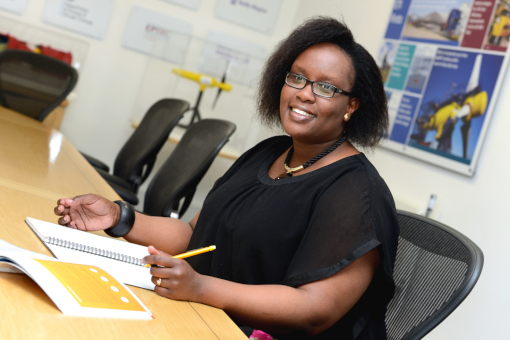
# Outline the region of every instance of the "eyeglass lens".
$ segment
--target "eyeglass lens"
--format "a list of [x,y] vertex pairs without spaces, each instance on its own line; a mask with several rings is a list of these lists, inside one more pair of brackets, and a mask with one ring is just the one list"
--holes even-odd
[[[332,97],[335,93],[335,86],[325,83],[317,82],[312,82],[312,92],[319,96],[328,97]],[[286,80],[287,84],[291,86],[296,88],[301,89],[305,87],[307,83],[307,79],[302,76],[290,73],[288,73]]]

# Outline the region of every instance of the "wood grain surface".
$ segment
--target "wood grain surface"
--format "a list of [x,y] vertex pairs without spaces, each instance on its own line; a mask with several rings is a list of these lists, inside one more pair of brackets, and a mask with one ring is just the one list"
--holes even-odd
[[[0,238],[17,246],[48,255],[52,255],[24,222],[27,216],[55,223],[58,218],[52,213],[57,199],[87,193],[95,193],[112,200],[120,198],[61,133],[25,116],[0,107]],[[64,316],[37,284],[25,274],[0,273],[0,339],[217,339],[247,339],[244,334],[222,310],[201,304],[170,300],[157,295],[152,291],[134,287],[129,287],[151,311],[156,320],[131,320]],[[106,236],[103,232],[95,232],[99,235]]]

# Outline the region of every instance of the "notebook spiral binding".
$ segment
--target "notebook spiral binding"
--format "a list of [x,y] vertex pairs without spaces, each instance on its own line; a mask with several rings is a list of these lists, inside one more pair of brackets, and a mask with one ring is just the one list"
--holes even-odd
[[88,253],[127,263],[139,266],[144,266],[141,259],[122,254],[115,252],[109,251],[99,248],[97,248],[77,243],[50,236],[46,241],[47,243],[59,246],[76,250]]

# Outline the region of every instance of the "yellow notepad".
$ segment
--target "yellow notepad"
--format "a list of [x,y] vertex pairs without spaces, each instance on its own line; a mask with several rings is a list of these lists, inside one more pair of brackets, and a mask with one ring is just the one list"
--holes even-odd
[[0,239],[0,262],[3,263],[0,270],[14,272],[15,270],[7,270],[7,265],[15,268],[31,277],[45,292],[65,315],[104,317],[139,319],[152,319],[151,313],[143,304],[126,286],[104,270],[96,266],[63,262],[53,258],[16,247]]

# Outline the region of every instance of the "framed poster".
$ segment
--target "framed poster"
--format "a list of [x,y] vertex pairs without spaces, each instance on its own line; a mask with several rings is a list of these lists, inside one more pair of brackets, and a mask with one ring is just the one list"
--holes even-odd
[[384,39],[379,50],[377,61],[383,78],[389,106],[390,129],[381,146],[469,176],[474,174],[484,138],[491,118],[508,60],[507,50],[510,33],[510,2],[501,0],[396,0],[393,9]]
[[208,33],[200,61],[200,72],[221,78],[226,75],[226,82],[234,82],[249,87],[254,87],[257,79],[261,72],[266,54],[266,50],[263,46],[255,44],[245,40],[219,32],[210,30]]
[[22,15],[26,7],[27,1],[28,0],[0,0],[0,10],[4,10],[15,14]]
[[169,3],[176,4],[190,9],[197,10],[198,10],[202,0],[162,0]]
[[216,9],[216,17],[248,28],[268,34],[272,34],[281,6],[282,0],[219,0]]
[[43,15],[43,22],[49,24],[71,31],[101,40],[104,39],[113,10],[114,6],[114,0],[47,0],[46,6]]
[[122,46],[146,54],[179,64],[183,63],[191,40],[192,24],[188,22],[140,7],[134,6],[131,11],[125,31]]

